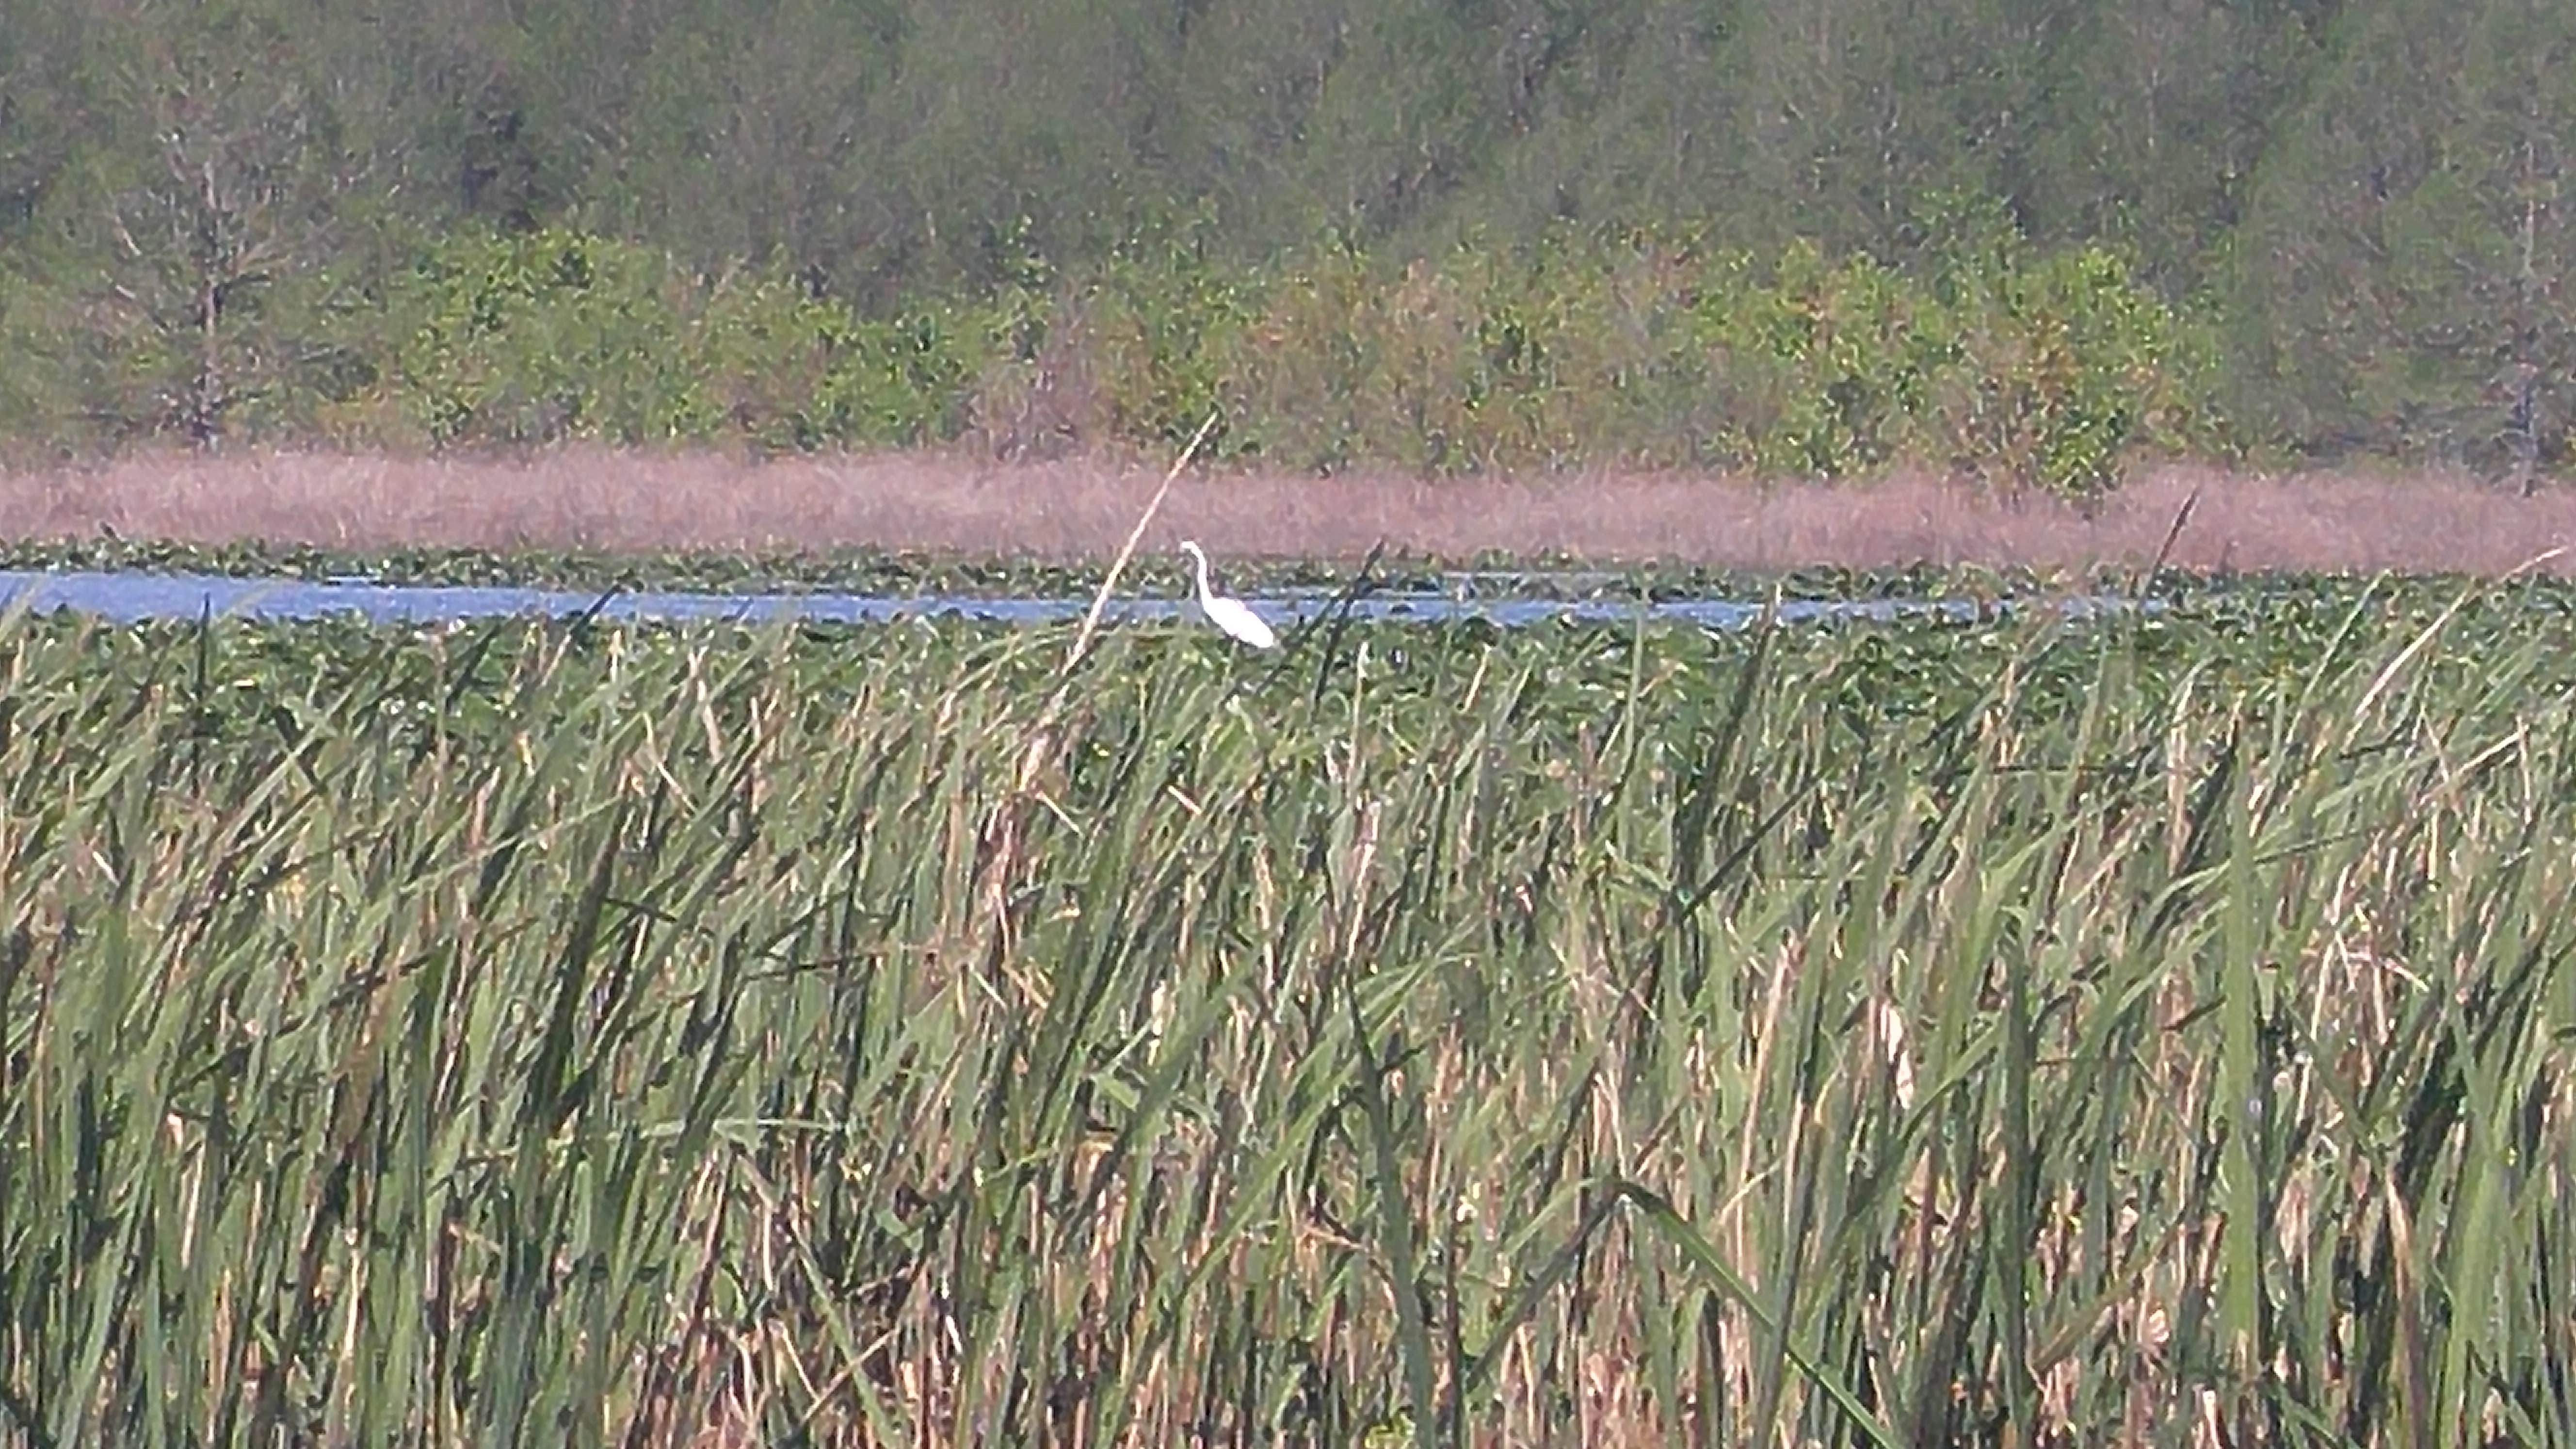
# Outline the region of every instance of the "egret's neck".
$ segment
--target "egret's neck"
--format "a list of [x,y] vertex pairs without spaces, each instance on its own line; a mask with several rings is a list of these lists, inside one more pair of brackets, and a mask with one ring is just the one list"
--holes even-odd
[[1192,554],[1195,568],[1198,593],[1203,603],[1212,597],[1212,591],[1208,561],[1203,553],[1193,550]]

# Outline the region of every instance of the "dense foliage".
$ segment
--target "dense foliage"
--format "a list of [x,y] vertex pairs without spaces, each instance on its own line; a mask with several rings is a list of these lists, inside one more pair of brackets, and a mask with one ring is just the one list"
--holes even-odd
[[[74,448],[157,434],[423,442],[563,436],[724,438],[787,448],[976,435],[1009,448],[1151,441],[1203,406],[1227,404],[1235,449],[1301,468],[1365,460],[1442,471],[1616,459],[1830,473],[1906,458],[2092,488],[2125,450],[2219,447],[2205,423],[2223,413],[2234,443],[2465,462],[2527,476],[2565,461],[2576,404],[2567,136],[2576,133],[2576,9],[2547,0],[2265,0],[2222,6],[2094,0],[773,0],[578,0],[532,8],[427,0],[390,10],[338,0],[218,0],[177,6],[0,0],[0,436]],[[1989,223],[2007,219],[2024,255],[1993,271]]]
[[2575,1252],[2575,724],[2565,595],[2534,585],[2468,599],[2337,590],[2087,625],[1795,631],[1360,629],[1270,668],[1208,634],[1122,628],[1070,666],[1065,629],[745,636],[489,623],[448,631],[0,623],[0,1425],[26,1443],[919,1443],[2105,1443],[2170,1433],[2238,1444],[2571,1443],[2563,1266]]

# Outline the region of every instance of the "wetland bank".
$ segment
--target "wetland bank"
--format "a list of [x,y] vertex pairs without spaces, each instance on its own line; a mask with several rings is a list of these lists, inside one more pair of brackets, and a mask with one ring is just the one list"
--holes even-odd
[[[965,448],[749,460],[717,450],[688,453],[568,444],[541,449],[431,457],[324,449],[136,453],[82,465],[0,466],[8,565],[208,566],[204,551],[241,553],[240,568],[372,572],[417,582],[719,586],[756,580],[838,587],[904,585],[937,560],[932,586],[994,580],[999,559],[1042,577],[1096,566],[1117,550],[1169,461],[1102,454],[1047,463],[1003,463]],[[2176,514],[2192,501],[2191,525],[2171,541],[2170,564],[2205,573],[2507,573],[2552,548],[2576,548],[2576,492],[2552,488],[2524,498],[2457,472],[2399,469],[2283,472],[2168,463],[2141,467],[2118,489],[2088,502],[1991,488],[1922,471],[1836,482],[1604,467],[1515,478],[1427,479],[1387,467],[1318,476],[1286,468],[1233,467],[1190,473],[1173,490],[1152,546],[1197,536],[1243,573],[1315,583],[1382,546],[1392,559],[1564,561],[1645,571],[1739,571],[1743,577],[1694,584],[1758,589],[1784,571],[1955,568],[2078,572],[2141,568],[2159,557]],[[539,560],[593,555],[577,574]]]
[[[2103,0],[1593,0],[509,5],[232,0],[220,5],[17,5],[0,29],[0,1430],[8,1445],[1317,1445],[2576,1445],[2569,1057],[2576,1048],[2576,382],[2569,155],[2576,7],[2494,0],[2130,6]],[[312,586],[329,602],[449,585],[513,616],[261,619],[225,603]],[[1281,628],[1278,650],[1243,651],[1180,608],[1184,537]],[[1174,454],[1194,457],[1100,615],[1087,607]],[[762,617],[768,595],[835,595],[863,622]],[[1432,598],[1484,617],[1375,617]]]
[[2572,948],[2576,950],[2576,628],[2562,584],[2524,579],[2172,591],[2160,615],[1700,630],[1661,623],[1317,627],[1273,659],[1177,621],[1109,628],[1077,652],[1073,624],[691,627],[491,619],[442,630],[10,617],[0,769],[3,1000],[0,1411],[29,1442],[456,1442],[537,1434],[570,1442],[1551,1443],[2051,1440],[2565,1442]]

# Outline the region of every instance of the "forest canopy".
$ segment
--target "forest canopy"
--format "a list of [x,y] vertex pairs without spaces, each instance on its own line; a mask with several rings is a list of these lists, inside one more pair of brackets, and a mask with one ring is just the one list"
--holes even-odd
[[1305,468],[1377,461],[1444,471],[1618,460],[1839,473],[1905,460],[1968,464],[2088,488],[2136,448],[2456,462],[2529,478],[2566,462],[2576,407],[2568,150],[2576,141],[2576,8],[2548,0],[1333,0],[411,0],[0,0],[0,435],[66,450],[156,438],[313,437],[392,445],[584,435],[808,447],[982,437],[1005,449],[1153,439],[1222,408],[1238,451]]

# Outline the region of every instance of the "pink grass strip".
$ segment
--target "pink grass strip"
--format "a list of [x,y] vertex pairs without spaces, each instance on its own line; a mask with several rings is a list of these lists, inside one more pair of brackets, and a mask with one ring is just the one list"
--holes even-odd
[[[2176,466],[2144,473],[2090,517],[2049,499],[1999,500],[1965,485],[1912,475],[1835,486],[1651,473],[1432,482],[1396,476],[1312,477],[1213,471],[1175,482],[1144,548],[1195,535],[1230,555],[1356,559],[1382,537],[1393,550],[1460,558],[1486,551],[1561,552],[1604,562],[1658,559],[1761,568],[1975,563],[2050,568],[2153,560],[2185,498],[2202,495],[2170,561],[2190,569],[2506,573],[2550,548],[2576,548],[2576,490],[2521,498],[2456,475],[2242,474]],[[416,458],[266,452],[142,455],[91,468],[0,472],[0,532],[19,538],[95,537],[103,525],[131,539],[298,542],[354,551],[419,546],[590,548],[611,551],[806,549],[852,545],[1102,561],[1118,553],[1165,470],[1101,459],[1007,465],[933,452],[749,462],[717,455],[562,449],[524,459]],[[2567,572],[2576,554],[2561,554],[2546,567]]]

